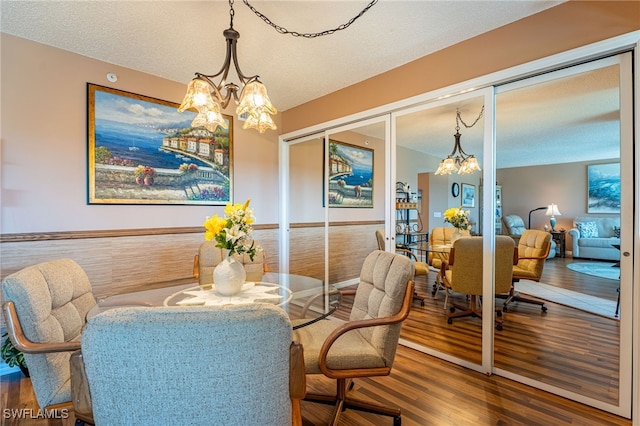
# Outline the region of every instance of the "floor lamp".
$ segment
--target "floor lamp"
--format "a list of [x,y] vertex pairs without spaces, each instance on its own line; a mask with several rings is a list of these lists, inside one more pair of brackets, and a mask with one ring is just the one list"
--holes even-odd
[[530,211],[529,210],[528,220],[528,224],[527,228],[530,229],[531,229],[531,224],[530,226],[531,218],[531,214],[536,211],[543,210],[545,210],[549,207],[545,206],[540,207],[536,208],[535,208]]

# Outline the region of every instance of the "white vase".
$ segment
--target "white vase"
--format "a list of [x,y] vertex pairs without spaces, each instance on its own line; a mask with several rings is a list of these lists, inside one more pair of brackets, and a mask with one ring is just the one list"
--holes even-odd
[[453,244],[454,242],[460,238],[463,237],[463,234],[461,233],[459,228],[456,228],[456,229],[452,235],[451,234],[450,241],[453,246]]
[[230,296],[236,294],[241,290],[246,278],[246,272],[242,263],[236,260],[232,257],[227,257],[216,266],[213,273],[214,287],[217,292],[225,296]]

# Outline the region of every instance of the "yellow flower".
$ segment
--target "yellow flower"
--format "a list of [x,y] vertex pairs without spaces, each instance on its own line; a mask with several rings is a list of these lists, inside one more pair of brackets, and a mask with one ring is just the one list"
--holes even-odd
[[225,226],[227,221],[223,218],[221,218],[217,215],[207,218],[203,225],[206,229],[205,234],[205,239],[208,241],[213,240],[222,230]]
[[455,208],[451,208],[447,209],[444,213],[444,216],[445,220],[450,220],[455,216],[456,216],[458,212],[458,208],[457,208],[453,207]]

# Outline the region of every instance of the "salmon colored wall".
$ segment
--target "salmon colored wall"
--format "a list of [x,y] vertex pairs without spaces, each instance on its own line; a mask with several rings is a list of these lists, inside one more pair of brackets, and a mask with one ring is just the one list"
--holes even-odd
[[336,92],[283,112],[283,133],[289,132],[404,99],[558,53],[640,29],[640,1],[570,1],[457,44]]
[[[1,98],[2,106],[0,146],[2,155],[2,175],[0,199],[1,234],[16,233],[88,230],[182,227],[201,226],[206,216],[222,212],[223,207],[187,206],[87,205],[87,82],[179,103],[186,92],[186,85],[110,64],[2,33],[1,38]],[[234,122],[234,201],[239,202],[251,197],[258,225],[278,223],[278,155],[277,132],[269,131],[262,135],[252,130],[242,130],[242,122]],[[110,83],[106,77],[107,72],[118,74],[118,82]],[[281,116],[275,116],[279,127]],[[232,116],[234,111],[224,111]]]

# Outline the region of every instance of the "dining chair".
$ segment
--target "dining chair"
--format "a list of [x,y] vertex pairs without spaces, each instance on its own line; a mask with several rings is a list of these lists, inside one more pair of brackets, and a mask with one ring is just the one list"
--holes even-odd
[[110,309],[88,320],[82,339],[82,355],[92,401],[94,418],[98,426],[180,424],[264,426],[301,425],[302,421],[299,402],[305,391],[304,359],[301,346],[292,343],[292,325],[285,311],[271,304],[256,303],[248,305],[229,305],[221,307],[127,307]]
[[503,311],[507,312],[509,303],[516,301],[540,305],[543,312],[548,311],[543,300],[523,296],[518,293],[515,288],[515,283],[522,279],[538,282],[541,280],[545,262],[549,255],[551,244],[551,234],[545,231],[535,230],[525,230],[519,240],[517,249],[518,251],[518,260],[517,264],[513,266],[513,283],[508,295],[504,296],[506,299],[503,305]]
[[[416,255],[410,250],[399,247],[395,248],[396,253],[404,255],[412,260],[414,267],[415,272],[414,277],[424,275],[422,276],[428,277],[429,269],[428,265],[424,262],[419,261]],[[378,250],[385,251],[385,235],[383,230],[376,230],[375,234]],[[425,297],[420,295],[414,291],[413,298],[415,300],[419,300],[421,306],[425,306]]]
[[[72,352],[80,348],[80,339],[87,313],[96,303],[89,280],[83,269],[73,259],[58,259],[27,267],[2,279],[3,310],[8,334],[14,346],[23,352],[37,401],[41,408],[51,410],[72,405],[70,370],[70,357]],[[91,417],[81,419],[91,423]]]
[[[448,261],[450,248],[452,244],[452,236],[457,229],[454,227],[433,227],[429,236],[429,249],[428,264],[437,271],[440,271],[443,262]],[[432,296],[435,296],[440,289],[446,290],[442,283],[442,281],[439,273],[437,273],[433,287]],[[459,232],[464,236],[470,236],[469,230],[460,230]],[[444,308],[446,311],[447,307],[448,294],[446,294]]]
[[[455,292],[468,296],[468,303],[464,305],[453,302],[447,317],[448,324],[453,324],[453,318],[457,318],[469,316],[482,318],[482,310],[480,304],[480,298],[483,293],[483,237],[472,237],[460,238],[454,242],[450,252],[448,261],[443,262],[441,269],[441,277],[445,286]],[[516,257],[514,240],[507,236],[496,236],[495,247],[495,264],[494,287],[495,294],[508,293],[512,286],[512,273]],[[496,307],[496,326],[499,331],[503,329],[503,322],[500,309]]]
[[[226,256],[226,250],[216,247],[215,241],[204,241],[199,247],[198,253],[194,257],[194,264],[193,273],[195,278],[197,278],[201,287],[209,286],[213,284],[213,272],[215,268]],[[266,256],[263,250],[251,260],[250,256],[246,254],[240,256],[234,255],[236,259],[243,263],[247,275],[246,278],[247,281],[257,282],[261,281],[264,273],[268,272]]]
[[[519,244],[519,240],[523,234],[527,229],[522,218],[517,215],[512,214],[510,215],[506,215],[502,217],[502,223],[504,224],[507,235],[511,236],[517,244]],[[556,253],[556,244],[553,238],[550,242],[550,250],[547,258],[551,258],[555,257]]]
[[294,331],[294,340],[304,346],[304,361],[307,375],[323,375],[336,381],[336,395],[324,395],[308,393],[304,400],[335,405],[329,425],[337,425],[340,413],[347,408],[351,408],[393,417],[395,426],[401,423],[401,411],[396,408],[387,407],[351,397],[348,392],[352,387],[352,379],[358,378],[390,375],[399,339],[402,323],[408,315],[412,303],[414,267],[410,259],[403,255],[377,250],[367,256],[362,266],[359,283],[356,290],[344,290],[343,295],[354,295],[354,300],[348,322],[343,322],[328,320],[322,320]]

